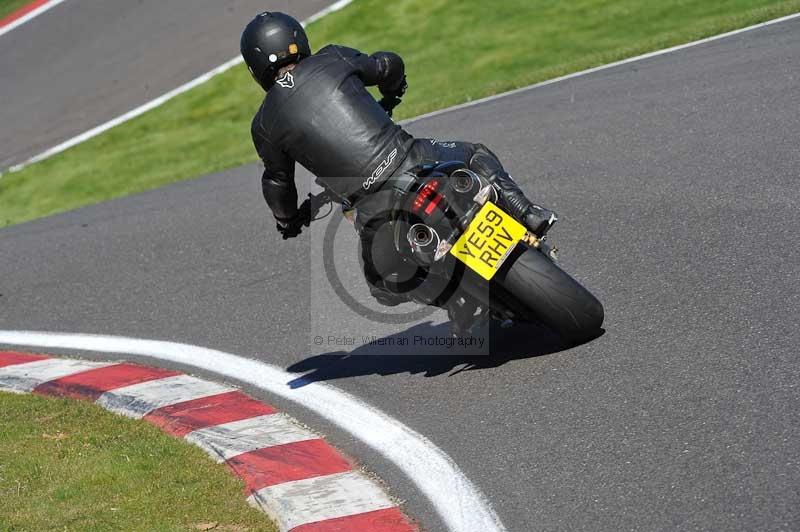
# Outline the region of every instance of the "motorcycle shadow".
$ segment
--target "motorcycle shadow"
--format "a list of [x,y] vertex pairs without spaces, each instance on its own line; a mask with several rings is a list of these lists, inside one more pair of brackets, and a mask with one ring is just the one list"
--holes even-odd
[[[288,383],[291,388],[298,388],[316,382],[371,375],[385,376],[403,373],[420,374],[425,377],[437,377],[448,373],[452,376],[461,372],[495,368],[514,360],[538,357],[577,347],[565,342],[545,327],[529,324],[518,324],[510,329],[491,328],[482,335],[483,344],[475,337],[471,346],[447,345],[450,328],[449,323],[435,325],[427,321],[393,335],[375,339],[350,351],[338,351],[311,356],[288,367],[287,372],[304,374]],[[591,342],[606,332],[601,329],[596,336],[585,343]]]

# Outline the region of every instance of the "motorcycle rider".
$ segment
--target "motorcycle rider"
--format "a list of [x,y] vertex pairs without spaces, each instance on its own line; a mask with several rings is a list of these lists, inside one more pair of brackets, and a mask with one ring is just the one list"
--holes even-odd
[[[307,201],[299,209],[294,170],[296,161],[308,169],[336,200],[354,208],[361,244],[364,273],[372,294],[382,304],[392,306],[412,299],[413,295],[399,292],[390,274],[403,269],[403,261],[395,249],[392,238],[381,237],[380,232],[386,229],[393,198],[388,183],[421,164],[462,160],[472,170],[486,177],[495,177],[502,206],[541,238],[557,219],[554,213],[530,202],[491,151],[483,145],[464,142],[441,142],[431,139],[415,139],[391,119],[392,110],[400,103],[407,87],[404,63],[396,53],[384,52],[367,55],[351,48],[329,44],[312,55],[306,34],[300,23],[289,15],[277,12],[263,12],[248,24],[241,37],[241,53],[253,77],[267,93],[252,123],[253,142],[264,165],[262,180],[263,194],[284,239],[295,237],[311,222]],[[383,97],[377,102],[367,90],[366,86],[377,86]]]

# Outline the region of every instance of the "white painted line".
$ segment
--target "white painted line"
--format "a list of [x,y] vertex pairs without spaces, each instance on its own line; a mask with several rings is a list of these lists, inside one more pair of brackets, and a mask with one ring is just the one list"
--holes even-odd
[[485,497],[469,480],[450,457],[424,436],[358,398],[325,383],[315,382],[294,390],[287,384],[298,377],[276,366],[221,351],[178,343],[109,336],[0,330],[0,344],[46,348],[60,348],[144,356],[200,369],[243,382],[301,405],[353,435],[397,466],[429,500],[449,530],[456,532],[497,532],[506,530]]
[[178,375],[161,379],[149,381],[115,389],[102,394],[97,400],[98,404],[109,410],[132,418],[139,419],[155,409],[174,404],[228,392],[233,391],[231,387],[185,375]]
[[42,383],[90,370],[111,365],[110,363],[103,363],[75,360],[53,359],[46,359],[0,368],[0,390],[21,393],[26,393],[31,391]]
[[320,438],[318,436],[300,426],[289,417],[281,413],[276,413],[228,423],[200,429],[186,435],[184,439],[201,447],[214,459],[221,462],[242,454],[264,448]]
[[109,121],[51,148],[40,154],[33,157],[22,163],[9,168],[9,172],[16,172],[31,164],[39,162],[99,135],[119,125],[162,105],[173,98],[194,88],[208,81],[218,75],[241,63],[242,59],[237,57],[181,86],[147,103]]
[[[400,122],[404,125],[454,111],[478,105],[523,92],[629,63],[673,52],[735,35],[800,17],[800,12],[744,28],[665,49],[652,52],[574,73],[506,92],[450,107],[408,119]],[[238,56],[205,74],[141,106],[43,152],[21,163],[8,168],[8,172],[16,172],[30,165],[48,158],[98,135],[114,127],[130,120],[165,103],[173,98],[206,82],[218,75],[243,62],[242,57]],[[353,0],[342,0],[312,16],[302,23],[306,25],[317,20],[323,16],[346,7]],[[4,175],[0,171],[0,179]]]
[[[46,159],[97,136],[117,126],[160,106],[179,95],[205,83],[220,74],[242,63],[244,58],[237,56],[202,75],[152,100],[107,122],[89,130],[55,146],[19,164],[13,166],[8,169],[9,172],[16,172],[30,165]],[[352,0],[341,0],[313,15],[302,24],[307,25],[335,11],[341,10],[352,2]]]
[[21,17],[13,21],[9,24],[0,28],[0,36],[1,36],[7,33],[58,5],[66,0],[52,0],[33,10]]
[[566,75],[516,89],[432,112],[402,121],[401,124],[407,124],[459,110],[479,105],[499,99],[535,89],[623,65],[671,53],[688,48],[719,40],[775,24],[792,20],[800,17],[800,13],[785,16],[747,27],[668,48],[651,52]]
[[354,0],[339,0],[329,6],[325,8],[300,23],[305,27],[329,14],[340,10],[348,6]]
[[[277,521],[280,530],[290,530],[304,524],[380,510],[396,506],[375,483],[357,471],[341,473],[282,483],[259,490],[250,497],[249,501],[262,509]],[[341,497],[344,492],[348,497]]]

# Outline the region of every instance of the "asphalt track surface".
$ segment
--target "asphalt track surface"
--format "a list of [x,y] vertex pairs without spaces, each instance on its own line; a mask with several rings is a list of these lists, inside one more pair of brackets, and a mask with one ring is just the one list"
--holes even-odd
[[128,0],[68,0],[0,37],[0,81],[4,102],[0,109],[0,170],[19,163],[55,145],[141,105],[227,61],[238,53],[238,34],[254,15],[269,8],[291,12],[302,20],[329,5],[329,0],[288,1],[236,0],[222,2],[215,0],[140,0],[135,2]]
[[[411,124],[414,135],[482,141],[495,149],[532,197],[563,215],[553,237],[562,250],[562,265],[590,287],[606,305],[605,334],[591,343],[564,351],[540,329],[518,331],[510,349],[484,357],[428,356],[362,356],[376,348],[313,346],[314,335],[443,335],[440,313],[416,325],[375,324],[352,314],[319,278],[318,230],[293,241],[280,242],[260,197],[257,166],[253,165],[0,231],[0,328],[112,334],[185,342],[256,357],[298,373],[297,388],[309,380],[325,380],[360,397],[422,433],[449,454],[490,499],[509,530],[786,530],[800,527],[800,366],[797,361],[800,252],[795,244],[800,231],[797,139],[800,128],[797,58],[800,22],[791,21],[522,93]],[[380,475],[429,531],[442,529],[435,513],[392,466],[344,433],[291,404],[275,403],[301,420],[326,431],[333,442]],[[361,301],[368,300],[351,251],[340,248],[340,278]]]

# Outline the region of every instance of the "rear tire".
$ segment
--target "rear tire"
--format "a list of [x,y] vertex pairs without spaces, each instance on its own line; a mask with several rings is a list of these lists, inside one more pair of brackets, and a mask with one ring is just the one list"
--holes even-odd
[[604,308],[596,297],[539,251],[528,247],[516,260],[504,274],[498,275],[495,279],[513,298],[526,309],[527,319],[541,322],[559,334],[564,340],[574,344],[585,342],[599,335],[604,318]]

